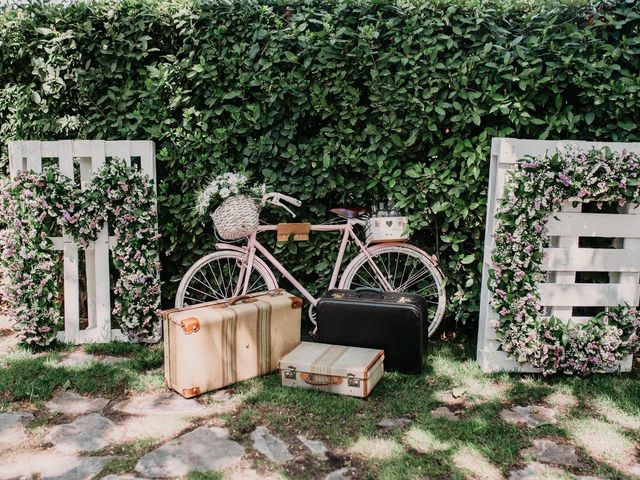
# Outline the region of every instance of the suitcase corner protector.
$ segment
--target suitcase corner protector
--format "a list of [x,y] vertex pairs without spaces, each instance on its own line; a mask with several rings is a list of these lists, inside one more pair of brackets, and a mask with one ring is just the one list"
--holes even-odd
[[197,396],[201,393],[201,391],[200,387],[194,387],[190,388],[186,388],[181,390],[181,395],[186,398],[189,398]]
[[291,303],[292,309],[301,309],[303,305],[303,301],[302,298],[295,296],[290,296]]
[[184,332],[184,333],[188,335],[195,332],[199,331],[200,327],[200,323],[197,317],[189,317],[180,321],[180,326]]

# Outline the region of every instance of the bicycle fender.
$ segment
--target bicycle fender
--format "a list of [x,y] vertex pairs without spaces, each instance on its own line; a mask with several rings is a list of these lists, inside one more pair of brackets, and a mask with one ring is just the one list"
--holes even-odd
[[243,253],[247,252],[246,251],[246,247],[237,247],[239,246],[232,245],[225,243],[218,243],[216,244],[215,245],[215,249],[218,250],[231,250]]

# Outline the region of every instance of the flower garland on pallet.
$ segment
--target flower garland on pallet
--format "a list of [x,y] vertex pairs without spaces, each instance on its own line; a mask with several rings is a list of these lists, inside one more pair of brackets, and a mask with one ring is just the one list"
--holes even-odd
[[510,194],[501,201],[496,218],[498,222],[492,256],[493,266],[490,273],[489,288],[493,292],[492,307],[501,317],[495,326],[504,351],[521,363],[528,362],[548,374],[559,372],[570,374],[583,374],[611,369],[625,356],[636,352],[640,347],[640,316],[635,306],[622,305],[610,308],[579,325],[564,322],[554,316],[548,319],[541,318],[540,296],[537,285],[545,281],[545,274],[541,269],[545,248],[549,246],[549,236],[546,224],[550,215],[560,210],[562,204],[573,199],[597,202],[600,209],[603,202],[617,202],[621,206],[640,201],[640,159],[637,155],[625,152],[619,153],[605,149],[586,152],[568,151],[542,157],[521,160],[514,171],[510,172],[507,190]]
[[124,333],[131,338],[145,339],[154,335],[159,320],[160,288],[155,199],[151,180],[136,168],[128,166],[125,161],[114,159],[101,167],[85,190],[80,191],[72,180],[54,169],[44,169],[42,173],[20,172],[14,179],[5,181],[0,196],[0,211],[4,219],[11,219],[7,229],[0,234],[0,276],[2,292],[11,306],[10,313],[24,343],[36,346],[46,346],[52,342],[63,323],[58,275],[60,266],[59,255],[53,248],[50,238],[59,229],[85,247],[97,238],[107,220],[113,226],[116,244],[112,251],[114,264],[119,274],[114,287],[115,301],[112,313]]

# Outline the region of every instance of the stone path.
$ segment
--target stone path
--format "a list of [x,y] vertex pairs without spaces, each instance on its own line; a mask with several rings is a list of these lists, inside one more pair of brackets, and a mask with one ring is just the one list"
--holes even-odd
[[264,455],[273,462],[280,464],[293,460],[294,456],[290,452],[285,442],[270,433],[266,427],[262,426],[259,426],[250,434],[253,441],[253,446],[256,450]]
[[134,397],[130,399],[119,403],[114,406],[113,410],[132,415],[142,415],[203,416],[208,413],[207,407],[203,405],[194,399],[186,399],[172,392],[157,392]]
[[297,438],[309,449],[313,456],[320,460],[328,460],[327,453],[329,451],[324,442],[317,440],[312,440],[302,435],[298,435]]
[[555,409],[534,405],[525,407],[517,406],[510,409],[504,409],[500,412],[500,416],[508,423],[516,425],[525,425],[532,429],[542,425],[557,424],[558,420],[556,418],[557,412]]
[[31,413],[18,411],[19,412],[4,413],[0,415],[0,452],[20,444],[27,440],[26,432],[24,427],[25,423],[34,418]]
[[101,398],[90,398],[84,397],[74,392],[68,391],[60,391],[55,393],[52,399],[46,403],[46,407],[52,412],[72,416],[96,412],[100,412],[108,405],[108,400]]
[[171,441],[142,457],[138,462],[135,468],[136,472],[145,477],[152,478],[178,477],[183,476],[192,471],[208,471],[219,470],[240,460],[244,453],[244,448],[238,443],[228,439],[228,430],[216,427],[200,427]]
[[565,473],[560,469],[539,463],[535,462],[526,465],[521,469],[514,471],[509,475],[508,480],[529,480],[554,479],[562,479],[567,477]]
[[356,471],[352,468],[346,467],[329,473],[325,478],[325,480],[349,480],[354,478]]
[[0,479],[29,479],[33,477],[39,477],[43,480],[87,480],[92,478],[102,470],[107,463],[116,458],[112,456],[93,457],[83,456],[72,456],[45,451],[36,453],[32,452],[26,453],[13,457],[10,462],[0,464]]
[[521,453],[523,457],[532,457],[539,462],[545,463],[549,463],[566,466],[577,467],[581,465],[574,446],[558,444],[552,440],[538,439],[533,442],[534,446],[528,449],[524,449]]
[[459,419],[456,413],[449,409],[448,407],[443,406],[435,409],[430,412],[433,417],[439,418],[443,418],[452,421],[458,421]]
[[94,413],[80,417],[73,422],[56,426],[51,429],[44,439],[45,444],[52,444],[53,448],[59,452],[66,453],[95,452],[101,450],[118,441],[121,436],[121,432],[112,421],[96,413]]
[[411,423],[411,419],[403,417],[400,418],[384,419],[380,421],[376,424],[377,427],[384,430],[388,429],[399,428],[409,425]]

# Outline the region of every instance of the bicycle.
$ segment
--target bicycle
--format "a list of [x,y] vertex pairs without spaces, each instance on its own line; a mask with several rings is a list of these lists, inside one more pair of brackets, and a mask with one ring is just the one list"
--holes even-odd
[[[424,296],[429,306],[428,335],[432,335],[442,320],[446,301],[443,276],[436,257],[428,254],[416,246],[403,242],[368,244],[359,239],[354,230],[354,225],[366,225],[364,209],[334,209],[330,211],[347,222],[335,224],[310,225],[310,230],[320,232],[343,232],[336,261],[328,288],[352,289],[366,287],[390,291],[417,293]],[[197,261],[183,277],[177,291],[175,303],[176,308],[243,295],[250,293],[278,288],[278,282],[267,262],[285,277],[310,303],[309,318],[316,325],[314,308],[318,301],[257,239],[258,234],[277,231],[278,225],[260,225],[249,235],[245,247],[223,242],[214,245],[217,251],[206,255]],[[268,203],[286,210],[295,218],[295,213],[282,202],[298,207],[303,204],[295,198],[273,191],[263,197],[261,205]],[[338,278],[343,262],[346,249],[352,241],[360,251],[345,268],[339,282]],[[260,253],[265,260],[255,253]]]

